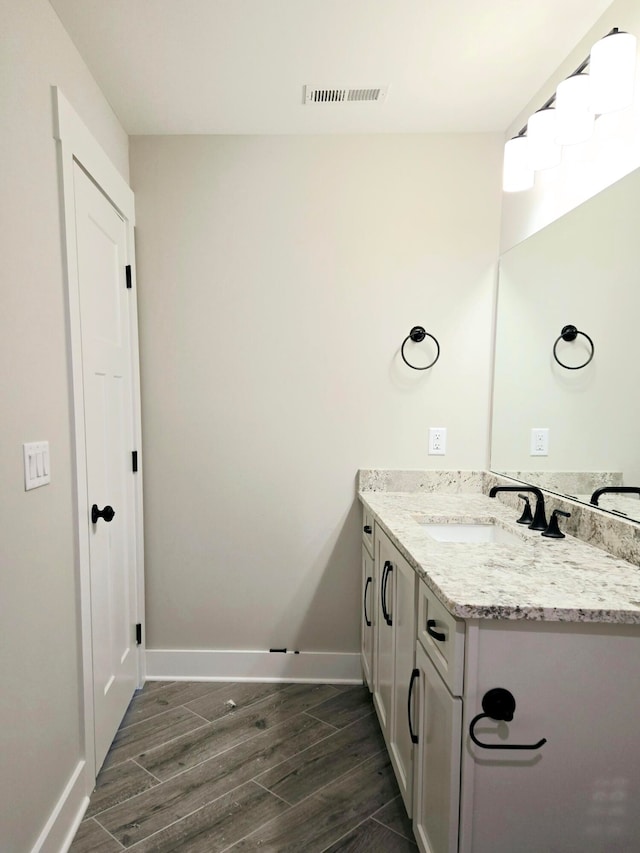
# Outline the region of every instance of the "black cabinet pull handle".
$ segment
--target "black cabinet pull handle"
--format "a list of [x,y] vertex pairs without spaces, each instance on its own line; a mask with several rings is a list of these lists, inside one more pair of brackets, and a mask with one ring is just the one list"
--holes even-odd
[[363,528],[364,533],[369,534],[369,536],[372,532],[372,527],[369,525],[365,525]]
[[419,669],[414,668],[411,675],[408,693],[408,704],[407,708],[408,712],[408,723],[411,740],[413,744],[418,744],[418,735],[414,733],[413,729],[411,712],[412,708],[411,701],[412,703],[412,693],[415,681],[419,676]]
[[393,626],[392,617],[388,610],[386,597],[387,591],[387,585],[389,577],[393,570],[393,566],[391,562],[387,560],[384,565],[384,569],[382,583],[382,608],[385,621],[388,626]]
[[372,577],[368,577],[365,584],[364,592],[363,605],[365,622],[367,627],[371,627],[372,623],[368,616],[367,611],[367,592],[368,588],[372,581]]
[[440,642],[444,642],[446,639],[446,635],[443,633],[435,630],[436,620],[432,619],[427,619],[426,629],[427,633],[434,639]]
[[475,725],[483,718],[488,718],[498,721],[512,721],[516,705],[515,699],[509,691],[503,688],[494,688],[486,692],[482,700],[482,707],[484,712],[475,716],[470,723],[469,732],[472,741],[478,746],[487,749],[534,750],[541,748],[548,740],[543,738],[534,744],[486,744],[478,740],[474,732]]
[[387,570],[388,572],[389,561],[385,561],[383,567],[383,571],[380,586],[381,606],[384,620],[388,625],[388,615],[386,610],[385,593],[385,585]]
[[391,565],[389,561],[384,562],[381,584],[381,604],[383,616],[384,620],[387,625],[389,624],[389,616],[386,607],[386,584],[387,574]]
[[103,518],[104,521],[108,523],[112,521],[115,515],[115,512],[111,506],[107,505],[101,511],[95,503],[91,510],[91,518],[92,524],[96,524],[99,518]]

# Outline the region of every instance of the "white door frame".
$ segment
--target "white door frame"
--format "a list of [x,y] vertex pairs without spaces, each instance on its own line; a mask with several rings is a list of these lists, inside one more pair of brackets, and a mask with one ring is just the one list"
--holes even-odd
[[[75,471],[74,495],[76,527],[75,536],[80,615],[86,793],[90,795],[95,783],[94,717],[90,580],[87,477],[79,288],[75,218],[73,167],[76,161],[107,197],[125,220],[127,234],[126,261],[131,267],[134,295],[136,285],[134,243],[135,210],[132,190],[58,88],[53,86],[55,126],[54,135],[58,142],[63,212],[63,243],[66,267],[68,334],[72,389],[72,430]],[[134,527],[135,544],[136,600],[133,606],[137,622],[144,624],[144,599],[142,485],[142,474],[140,468],[135,479]],[[134,450],[141,450],[140,387],[138,345],[137,303],[134,296],[130,304],[134,432]],[[144,633],[143,644],[137,649],[138,687],[144,683]]]

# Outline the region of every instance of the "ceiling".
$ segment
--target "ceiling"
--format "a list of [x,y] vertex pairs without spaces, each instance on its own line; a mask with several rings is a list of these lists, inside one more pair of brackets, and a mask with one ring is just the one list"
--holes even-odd
[[[49,0],[129,134],[257,134],[419,132],[503,132],[608,7],[613,0]],[[322,87],[372,87],[391,86],[384,102],[304,105],[304,84]]]

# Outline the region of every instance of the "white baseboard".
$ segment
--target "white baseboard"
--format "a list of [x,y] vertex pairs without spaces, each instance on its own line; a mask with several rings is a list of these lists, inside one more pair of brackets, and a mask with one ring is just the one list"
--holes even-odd
[[146,650],[146,680],[242,681],[329,683],[344,683],[351,684],[362,683],[363,678],[360,657],[358,653],[328,653],[316,652],[284,653],[261,651],[177,650]]
[[76,766],[65,788],[30,853],[66,853],[70,846],[79,825],[86,811],[89,801],[89,797],[86,792],[86,785],[85,774],[86,764],[85,760],[81,760]]

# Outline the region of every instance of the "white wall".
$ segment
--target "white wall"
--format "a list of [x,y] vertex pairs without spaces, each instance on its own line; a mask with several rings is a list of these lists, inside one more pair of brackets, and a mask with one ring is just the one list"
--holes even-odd
[[[0,314],[0,397],[2,408],[2,438],[0,442],[0,617],[2,640],[0,659],[0,849],[5,853],[26,853],[36,841],[82,754],[78,659],[79,641],[73,529],[69,386],[56,146],[53,136],[51,85],[58,84],[126,178],[129,145],[125,134],[46,0],[0,0],[0,163],[2,307]],[[22,442],[44,439],[50,441],[52,481],[47,487],[25,493],[22,468]]]
[[[535,187],[525,192],[503,194],[503,211],[501,231],[501,251],[504,252],[640,166],[640,49],[636,72],[635,102],[632,106],[623,111],[600,117],[596,123],[596,133],[588,143],[564,147],[562,162],[558,167],[536,173]],[[592,45],[614,27],[633,33],[640,43],[640,3],[636,0],[616,0],[600,20],[515,120],[510,128],[506,138],[514,136],[527,121],[529,115],[543,104],[553,93],[558,83],[572,72],[589,53]]]
[[[487,466],[493,294],[498,243],[501,141],[496,135],[450,136],[380,136],[131,138],[131,174],[136,200],[143,409],[148,647],[174,649],[263,649],[273,646],[326,651],[356,651],[359,641],[360,531],[354,479],[358,468],[483,468]],[[443,354],[432,371],[413,372],[400,361],[399,346],[413,324],[422,324],[439,338]],[[447,457],[427,457],[427,429],[431,425],[449,428]]]

